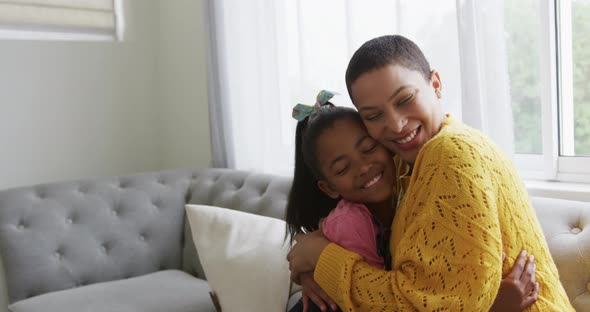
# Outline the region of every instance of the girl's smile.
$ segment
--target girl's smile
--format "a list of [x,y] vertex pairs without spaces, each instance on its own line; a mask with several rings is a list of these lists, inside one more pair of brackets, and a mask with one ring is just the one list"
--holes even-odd
[[381,173],[363,185],[363,188],[366,189],[367,189],[373,186],[379,182],[383,176],[383,175],[382,171]]

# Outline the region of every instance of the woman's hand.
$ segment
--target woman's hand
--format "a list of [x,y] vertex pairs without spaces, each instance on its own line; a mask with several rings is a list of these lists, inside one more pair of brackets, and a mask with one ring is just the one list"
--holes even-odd
[[313,277],[313,272],[307,272],[300,275],[300,279],[302,288],[302,292],[303,312],[309,311],[309,304],[308,300],[311,300],[318,307],[323,311],[327,311],[329,305],[332,311],[336,311],[338,308],[334,302],[319,286],[315,281]]
[[287,257],[289,264],[289,268],[291,272],[291,280],[300,285],[300,274],[308,272],[313,272],[318,261],[319,257],[324,249],[330,242],[329,240],[325,238],[321,230],[317,230],[308,234],[298,234],[295,238],[296,243],[292,248]]
[[[536,266],[532,255],[527,258],[527,251],[522,251],[516,261],[510,273],[502,279],[498,293],[490,311],[522,311],[532,305],[538,298],[539,284],[536,280]],[[505,253],[502,258],[505,259]]]

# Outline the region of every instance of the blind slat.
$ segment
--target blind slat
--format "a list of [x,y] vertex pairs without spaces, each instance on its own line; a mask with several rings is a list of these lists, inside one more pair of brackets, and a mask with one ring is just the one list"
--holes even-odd
[[78,30],[87,32],[100,33],[109,33],[114,34],[116,29],[116,25],[114,12],[92,10],[56,8],[24,5],[8,4],[0,2],[0,25],[8,26],[12,28],[23,29],[29,28],[33,29],[54,30],[67,30],[74,31]]
[[113,0],[0,0],[0,4],[10,4],[28,6],[55,7],[75,9],[102,10],[105,11],[113,11],[114,9]]

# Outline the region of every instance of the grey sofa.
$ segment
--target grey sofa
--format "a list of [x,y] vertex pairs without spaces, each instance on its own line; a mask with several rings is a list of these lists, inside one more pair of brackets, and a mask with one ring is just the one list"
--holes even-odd
[[40,185],[0,191],[0,251],[2,266],[0,285],[3,302],[0,311],[88,312],[93,311],[166,311],[170,312],[215,311],[208,294],[209,290],[192,241],[185,215],[184,204],[189,203],[214,205],[283,219],[290,179],[223,169],[199,169],[170,171]]
[[[185,203],[214,205],[283,219],[291,179],[287,178],[225,169],[198,169],[169,171],[39,185],[0,191],[0,288],[0,312],[55,311],[108,311],[112,312],[143,311],[215,311],[208,294],[209,289],[193,245],[184,210]],[[577,311],[590,311],[590,232],[584,228],[590,221],[590,203],[586,203],[535,197],[533,201],[566,290]]]

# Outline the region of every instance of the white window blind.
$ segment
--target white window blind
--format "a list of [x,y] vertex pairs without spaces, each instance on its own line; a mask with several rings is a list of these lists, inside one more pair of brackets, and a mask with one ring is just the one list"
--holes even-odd
[[0,0],[0,28],[19,31],[34,31],[51,32],[74,33],[96,34],[117,37],[117,20],[115,0]]

